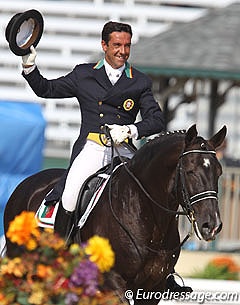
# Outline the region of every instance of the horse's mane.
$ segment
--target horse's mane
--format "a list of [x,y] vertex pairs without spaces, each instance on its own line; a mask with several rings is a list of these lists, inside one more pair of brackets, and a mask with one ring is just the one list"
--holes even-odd
[[174,131],[166,131],[162,132],[153,138],[148,140],[141,148],[137,150],[137,151],[132,159],[133,163],[140,161],[142,165],[143,164],[144,164],[153,158],[157,154],[161,153],[161,150],[165,150],[167,146],[168,147],[171,146],[176,146],[179,141],[181,141],[182,142],[185,137],[186,130],[178,130]]

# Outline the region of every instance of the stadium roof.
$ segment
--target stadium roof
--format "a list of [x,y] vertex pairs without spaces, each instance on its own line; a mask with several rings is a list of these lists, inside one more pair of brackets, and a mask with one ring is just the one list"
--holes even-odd
[[150,38],[141,39],[137,44],[132,47],[131,56],[131,62],[138,68],[146,73],[158,76],[168,76],[202,78],[235,80],[240,79],[240,16],[240,4],[235,3],[224,8],[214,9],[210,9],[206,15],[190,23],[173,25],[170,30]]

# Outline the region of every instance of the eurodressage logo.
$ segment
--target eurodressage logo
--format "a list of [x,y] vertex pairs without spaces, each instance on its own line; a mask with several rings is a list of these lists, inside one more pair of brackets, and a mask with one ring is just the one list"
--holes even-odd
[[125,298],[128,299],[130,305],[134,305],[135,301],[142,300],[159,300],[157,301],[163,300],[167,300],[172,299],[172,297],[168,295],[173,293],[169,291],[169,290],[163,293],[155,291],[156,292],[150,291],[144,291],[144,289],[141,289],[141,288],[136,291],[136,295],[135,296],[132,290],[126,290],[125,293]]
[[125,290],[125,297],[129,302],[130,305],[134,305],[135,301],[142,300],[157,300],[158,302],[161,300],[169,301],[169,300],[189,302],[196,302],[199,304],[204,304],[210,302],[224,302],[228,303],[237,302],[236,304],[239,304],[240,297],[239,293],[235,292],[198,292],[200,291],[194,292],[173,292],[168,289],[168,290],[162,293],[158,291],[145,291],[141,288],[139,288],[134,295],[133,290]]

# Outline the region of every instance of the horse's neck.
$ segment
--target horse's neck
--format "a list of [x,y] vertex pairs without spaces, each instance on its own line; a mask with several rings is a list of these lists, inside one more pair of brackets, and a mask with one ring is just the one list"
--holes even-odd
[[153,152],[149,153],[149,157],[144,158],[144,157],[138,159],[134,165],[133,169],[137,177],[146,184],[150,184],[154,187],[155,184],[157,184],[159,189],[160,185],[161,185],[166,187],[169,183],[173,176],[176,172],[176,168],[179,160],[179,157],[182,151],[183,147],[183,141],[180,136],[177,141],[173,141],[171,144],[170,140],[167,145],[163,142],[158,145],[158,147],[156,143],[156,147],[153,147]]

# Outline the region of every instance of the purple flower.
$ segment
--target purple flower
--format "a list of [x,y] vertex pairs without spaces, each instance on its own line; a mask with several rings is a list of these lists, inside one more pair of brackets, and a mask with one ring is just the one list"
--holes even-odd
[[70,278],[70,285],[75,286],[80,286],[84,288],[84,291],[86,295],[90,296],[94,296],[97,290],[98,282],[98,269],[96,265],[92,262],[88,260],[84,260],[86,261],[79,262],[81,263],[75,268],[73,273]]
[[65,300],[65,304],[68,305],[72,305],[76,304],[79,300],[79,297],[74,293],[67,293]]

